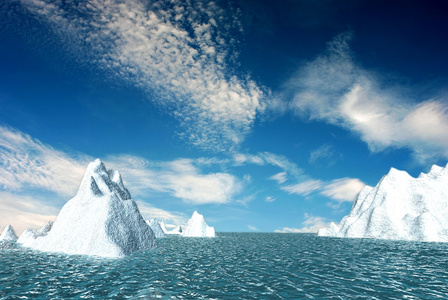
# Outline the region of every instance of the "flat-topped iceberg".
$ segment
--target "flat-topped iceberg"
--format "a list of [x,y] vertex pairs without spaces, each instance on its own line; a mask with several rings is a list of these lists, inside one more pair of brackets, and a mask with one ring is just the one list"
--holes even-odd
[[375,187],[365,186],[355,199],[350,213],[342,219],[339,224],[330,223],[329,227],[319,230],[318,235],[323,236],[359,238],[371,238],[399,240],[448,242],[448,165],[444,168],[434,165],[428,174],[421,173],[418,178],[411,177],[407,172],[397,170],[393,168],[380,181]]
[[154,218],[150,220],[146,220],[146,222],[151,228],[154,233],[156,238],[164,238],[165,236],[165,234],[158,221]]
[[46,234],[35,236],[29,232],[22,240],[24,246],[43,251],[90,255],[105,257],[122,257],[135,251],[149,249],[156,246],[154,233],[142,217],[136,204],[132,199],[128,190],[124,187],[121,176],[118,171],[107,170],[101,160],[97,159],[89,164],[76,195],[63,206],[51,228]]
[[14,231],[11,225],[7,225],[2,232],[0,236],[0,241],[15,242],[17,241],[17,236]]
[[186,225],[181,234],[182,236],[189,237],[215,237],[215,231],[214,227],[212,227],[208,226],[203,215],[200,214],[196,211],[195,210],[192,216],[188,221]]

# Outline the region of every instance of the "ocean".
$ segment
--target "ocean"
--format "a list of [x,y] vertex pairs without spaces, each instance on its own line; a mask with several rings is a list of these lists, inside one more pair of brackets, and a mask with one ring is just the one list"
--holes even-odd
[[344,239],[320,237],[311,234],[273,233],[218,233],[216,238],[187,238],[172,236],[158,240],[158,248],[135,253],[122,259],[101,259],[82,256],[44,253],[23,249],[14,245],[7,249],[0,250],[0,299],[24,299],[28,298],[47,299],[87,298],[106,299],[448,299],[448,244],[360,239]]

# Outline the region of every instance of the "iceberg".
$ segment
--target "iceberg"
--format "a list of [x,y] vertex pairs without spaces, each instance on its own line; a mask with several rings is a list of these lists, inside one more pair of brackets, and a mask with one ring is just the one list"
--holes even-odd
[[163,238],[165,237],[165,233],[161,227],[160,225],[155,218],[154,218],[150,220],[146,220],[146,222],[151,228],[154,233],[156,238]]
[[0,237],[0,241],[15,242],[17,241],[17,236],[14,231],[11,225],[8,224],[4,229],[1,234]]
[[208,226],[203,215],[200,214],[196,211],[195,210],[192,216],[188,221],[181,235],[185,237],[215,237],[215,231],[214,227],[212,227]]
[[17,241],[18,243],[24,245],[22,246],[28,247],[33,244],[35,240],[39,237],[46,236],[51,229],[53,224],[53,222],[51,221],[47,221],[42,228],[38,230],[29,228],[24,230]]
[[23,245],[37,250],[52,252],[61,252],[69,254],[78,254],[105,257],[123,257],[135,251],[150,249],[156,246],[155,236],[151,228],[146,224],[128,190],[124,187],[120,173],[112,170],[108,171],[100,160],[96,159],[88,165],[76,195],[65,204],[60,211],[55,221],[46,232],[38,233],[27,230],[24,237],[20,239]]
[[182,234],[183,230],[182,226],[178,225],[180,226],[175,227],[173,230],[165,232],[167,233],[165,234],[178,235]]
[[422,173],[415,179],[406,172],[391,168],[388,174],[383,177],[375,187],[365,186],[360,192],[355,199],[350,213],[342,219],[339,224],[332,223],[326,228],[319,230],[318,235],[323,236],[358,238],[374,238],[381,239],[438,242],[448,242],[448,164],[444,168],[434,165],[427,174]]
[[169,231],[166,227],[164,220],[162,219],[161,223],[160,221],[159,224],[162,230],[165,234],[168,234]]

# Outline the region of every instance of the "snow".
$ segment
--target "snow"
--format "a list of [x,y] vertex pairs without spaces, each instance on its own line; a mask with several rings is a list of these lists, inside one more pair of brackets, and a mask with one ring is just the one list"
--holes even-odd
[[107,257],[122,257],[135,251],[149,249],[156,246],[154,233],[142,217],[128,190],[124,187],[120,173],[116,171],[107,171],[101,160],[97,159],[88,165],[77,194],[63,206],[50,230],[47,234],[31,238],[26,235],[21,240],[23,245],[38,250],[52,252],[61,252],[69,254],[80,254]]
[[156,238],[163,238],[165,237],[165,233],[161,227],[160,225],[155,218],[154,218],[150,220],[146,220],[146,222],[151,228],[154,233]]
[[25,229],[20,236],[17,242],[27,247],[33,245],[33,244],[38,237],[46,236],[51,229],[53,225],[53,221],[47,221],[42,228],[38,230],[34,229]]
[[203,215],[200,214],[196,211],[195,210],[192,216],[188,221],[182,233],[182,236],[187,237],[215,237],[215,231],[213,227],[208,226]]
[[169,231],[166,227],[164,220],[163,219],[160,223],[159,221],[159,224],[162,230],[165,234],[168,234]]
[[392,168],[380,181],[375,187],[365,186],[355,199],[350,213],[342,219],[339,224],[332,223],[326,228],[319,230],[318,235],[323,236],[358,238],[372,238],[398,240],[448,242],[448,164],[444,168],[434,165],[427,174],[421,173],[418,178],[413,178],[406,172]]
[[14,231],[11,225],[7,225],[2,232],[0,236],[0,241],[16,242],[17,240],[17,236]]

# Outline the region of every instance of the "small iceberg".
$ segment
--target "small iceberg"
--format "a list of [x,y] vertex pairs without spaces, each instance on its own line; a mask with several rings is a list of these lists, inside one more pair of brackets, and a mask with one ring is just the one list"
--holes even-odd
[[200,214],[196,211],[195,210],[192,216],[188,221],[181,235],[185,237],[215,237],[215,231],[214,227],[210,227],[206,222],[204,216]]
[[4,229],[1,234],[0,237],[0,241],[11,242],[15,242],[18,240],[17,236],[14,231],[11,225],[8,224]]

